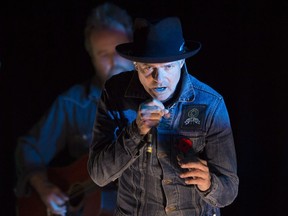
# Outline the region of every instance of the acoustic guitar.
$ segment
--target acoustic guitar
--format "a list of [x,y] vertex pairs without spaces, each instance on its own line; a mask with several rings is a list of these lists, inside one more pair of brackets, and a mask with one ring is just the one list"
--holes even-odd
[[[87,170],[87,166],[88,154],[87,154],[70,165],[65,167],[51,168],[47,169],[48,179],[64,191],[66,191],[69,197],[69,202],[67,203],[68,211],[65,216],[76,216],[79,212],[81,208],[82,213],[81,216],[98,216],[103,215],[101,212],[101,188],[96,185],[91,179],[89,175]],[[21,197],[17,199],[17,216],[47,216],[47,211],[46,207],[40,198],[36,191],[32,191],[30,195],[26,197]],[[107,215],[114,215],[110,212],[109,212],[104,214]]]

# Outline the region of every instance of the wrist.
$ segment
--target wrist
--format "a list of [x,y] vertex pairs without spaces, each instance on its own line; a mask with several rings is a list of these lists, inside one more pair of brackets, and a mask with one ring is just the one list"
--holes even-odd
[[32,187],[36,190],[38,191],[42,189],[40,188],[46,187],[44,186],[50,183],[48,179],[47,174],[43,172],[38,172],[36,173],[35,173],[30,177],[29,182]]

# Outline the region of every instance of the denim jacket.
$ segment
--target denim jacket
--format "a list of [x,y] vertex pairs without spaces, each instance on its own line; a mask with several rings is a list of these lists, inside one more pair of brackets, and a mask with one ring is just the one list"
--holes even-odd
[[[88,164],[88,172],[96,184],[103,186],[118,179],[118,186],[117,209],[114,215],[121,216],[131,215],[150,216],[154,215],[161,216],[167,215],[176,216],[204,216],[220,215],[220,208],[231,204],[237,196],[239,180],[237,174],[237,167],[235,147],[228,113],[222,96],[210,87],[198,80],[187,72],[186,69],[182,69],[180,82],[177,87],[177,91],[172,100],[164,104],[171,114],[168,119],[162,118],[157,128],[157,134],[153,138],[152,153],[147,152],[147,139],[139,134],[135,121],[139,105],[150,97],[141,84],[136,71],[125,72],[115,76],[106,82],[99,104],[93,131],[92,145],[90,149]],[[207,160],[212,179],[212,184],[208,191],[203,192],[193,185],[186,185],[178,175],[184,171],[178,164],[176,156],[180,154],[184,155],[185,159],[190,160],[200,158]],[[192,146],[189,152],[183,151],[179,145],[183,139],[191,141]]]
[[[97,104],[99,99],[101,90],[90,82],[75,85],[57,97],[48,111],[32,129],[25,135],[19,138],[15,154],[17,175],[17,184],[15,190],[16,196],[23,196],[29,192],[29,188],[28,179],[34,172],[38,171],[45,170],[47,166],[65,166],[74,161],[84,154],[88,153],[91,137]],[[66,164],[62,164],[64,160]]]

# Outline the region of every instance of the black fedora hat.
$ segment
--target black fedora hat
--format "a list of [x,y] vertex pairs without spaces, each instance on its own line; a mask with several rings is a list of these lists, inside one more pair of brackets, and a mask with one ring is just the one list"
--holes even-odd
[[135,19],[134,28],[134,41],[130,43],[126,43],[116,46],[116,50],[119,54],[121,56],[132,61],[147,63],[159,63],[175,61],[193,56],[199,51],[201,47],[201,43],[194,41],[185,41],[182,34],[182,29],[180,19],[177,17],[168,17],[157,21],[149,22],[148,20],[140,18]]

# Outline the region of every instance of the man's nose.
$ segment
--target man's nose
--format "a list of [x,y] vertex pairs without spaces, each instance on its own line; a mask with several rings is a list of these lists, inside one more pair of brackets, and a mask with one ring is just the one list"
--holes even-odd
[[155,68],[152,74],[153,79],[157,82],[160,83],[162,83],[164,75],[163,69],[159,68]]

